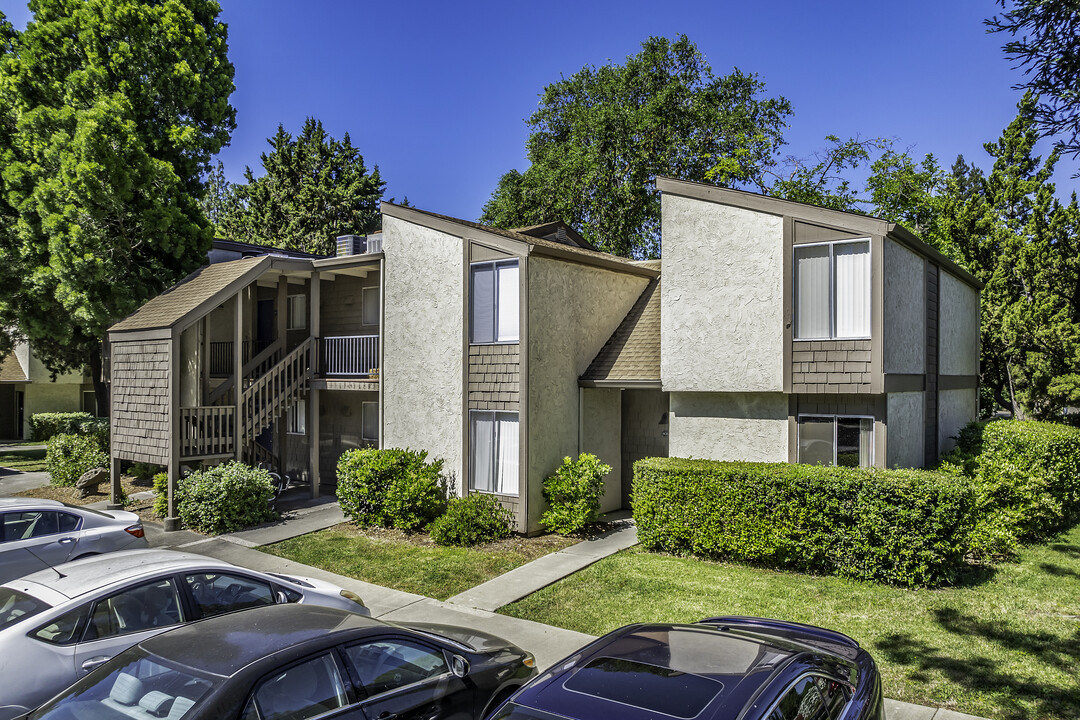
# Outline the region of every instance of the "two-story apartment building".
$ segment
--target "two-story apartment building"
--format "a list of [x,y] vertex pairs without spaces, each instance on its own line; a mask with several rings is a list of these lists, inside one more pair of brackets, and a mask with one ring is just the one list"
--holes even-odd
[[114,473],[123,459],[160,463],[175,477],[183,466],[235,457],[282,467],[311,482],[314,494],[329,490],[341,452],[364,445],[421,449],[443,459],[460,493],[491,492],[514,511],[519,531],[535,532],[544,507],[541,484],[566,455],[592,451],[615,468],[608,481],[604,510],[628,505],[630,465],[641,456],[674,455],[730,459],[919,466],[933,461],[961,424],[974,417],[978,366],[978,288],[973,278],[901,228],[872,218],[662,178],[664,260],[637,262],[600,253],[560,222],[511,232],[384,202],[382,231],[333,258],[252,257],[208,266],[110,329]]
[[91,378],[85,372],[67,372],[54,376],[35,355],[29,343],[20,341],[9,353],[0,357],[0,439],[21,439],[30,437],[30,417],[36,413],[69,412],[87,412],[96,415],[96,402]]

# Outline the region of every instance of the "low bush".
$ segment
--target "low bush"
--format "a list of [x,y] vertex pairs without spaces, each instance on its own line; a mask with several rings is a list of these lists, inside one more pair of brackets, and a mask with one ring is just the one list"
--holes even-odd
[[963,477],[926,471],[811,466],[781,463],[731,463],[673,458],[652,458],[635,462],[631,502],[641,544],[646,548],[723,559],[743,560],[772,567],[876,581],[907,587],[936,585],[951,580],[963,565],[974,521],[976,494],[969,480]]
[[218,534],[236,531],[275,519],[278,515],[269,508],[268,502],[274,493],[274,484],[268,471],[234,461],[205,470],[195,472],[185,478],[176,490],[179,494],[177,501],[179,515],[183,524],[190,529],[209,534]]
[[128,473],[137,480],[143,483],[150,481],[161,471],[161,466],[151,463],[135,462],[128,469]]
[[344,514],[358,524],[397,528],[404,531],[414,531],[431,522],[445,510],[450,489],[450,480],[442,474],[443,462],[440,458],[428,463],[426,451],[415,451],[408,449],[382,449],[366,448],[351,450],[340,457],[337,468],[337,495]]
[[595,521],[599,515],[600,499],[603,494],[603,478],[611,471],[611,467],[603,463],[594,455],[582,452],[576,461],[564,456],[562,464],[555,473],[544,480],[542,492],[550,507],[541,515],[540,523],[549,530],[565,535],[572,533]]
[[55,435],[62,434],[92,435],[98,437],[102,442],[103,446],[107,446],[108,436],[108,420],[104,418],[97,418],[86,412],[71,412],[69,413],[38,413],[31,415],[29,423],[31,432],[31,440],[46,442]]
[[511,534],[514,522],[513,513],[502,505],[493,495],[478,493],[462,498],[451,498],[444,514],[437,518],[429,525],[428,530],[433,541],[440,545],[474,546],[507,537]]
[[45,466],[50,476],[51,484],[59,486],[74,486],[82,474],[91,469],[102,467],[109,468],[109,458],[97,437],[71,434],[59,434],[51,437],[47,444]]
[[978,521],[973,535],[972,554],[982,559],[993,559],[1014,554],[1017,544],[1044,540],[1080,520],[1080,429],[1060,424],[1031,421],[1001,420],[970,424],[961,431],[956,449],[943,458],[942,468],[970,476],[979,494]]
[[[152,507],[154,514],[158,517],[163,519],[168,517],[168,474],[165,472],[161,472],[154,475],[152,479],[153,487],[155,494]],[[180,488],[177,488],[178,493]]]

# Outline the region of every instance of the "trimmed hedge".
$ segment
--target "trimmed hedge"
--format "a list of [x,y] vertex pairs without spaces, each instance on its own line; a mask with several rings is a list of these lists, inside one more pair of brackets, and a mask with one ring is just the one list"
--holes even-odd
[[984,559],[1011,555],[1017,544],[1044,540],[1080,520],[1080,429],[1061,424],[1031,421],[1001,420],[967,425],[959,434],[957,448],[943,458],[942,469],[970,476],[979,494],[979,518],[973,541],[973,554]]
[[433,541],[440,545],[472,546],[508,537],[512,531],[514,520],[514,514],[491,495],[478,493],[462,498],[452,498],[449,502],[445,513],[437,518],[429,525],[428,530]]
[[358,524],[397,528],[404,531],[414,531],[428,524],[444,512],[450,492],[450,480],[442,474],[443,460],[437,459],[430,463],[426,462],[428,452],[405,449],[382,449],[366,448],[350,450],[339,458],[337,469],[337,495],[344,514]]
[[90,435],[58,434],[50,438],[47,444],[45,463],[46,470],[50,475],[50,484],[58,486],[74,486],[82,474],[89,470],[100,467],[109,468],[109,457],[98,437]]
[[906,587],[933,586],[951,580],[963,565],[974,520],[976,493],[967,478],[925,471],[812,466],[808,465],[723,462],[652,457],[635,463],[632,493],[633,514],[642,546],[650,549],[753,562],[766,566],[880,582]]
[[85,412],[72,412],[68,413],[38,413],[31,415],[29,423],[31,434],[31,440],[45,442],[57,434],[89,435],[98,437],[106,447],[108,440],[108,419],[95,417]]
[[[178,511],[182,523],[190,529],[207,534],[218,534],[236,531],[275,519],[278,514],[270,509],[268,502],[274,493],[274,483],[268,471],[234,461],[202,471],[196,471],[179,482],[176,488]],[[164,484],[167,504],[167,478]]]

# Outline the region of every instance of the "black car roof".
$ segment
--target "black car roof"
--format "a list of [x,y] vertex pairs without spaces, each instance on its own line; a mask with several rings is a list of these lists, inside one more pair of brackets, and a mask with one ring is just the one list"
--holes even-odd
[[218,616],[186,625],[145,640],[138,644],[144,651],[175,663],[220,676],[229,676],[259,660],[285,650],[295,650],[301,655],[306,646],[329,645],[343,641],[348,634],[363,635],[363,630],[384,630],[390,627],[377,620],[339,609],[293,604],[281,604],[250,609]]

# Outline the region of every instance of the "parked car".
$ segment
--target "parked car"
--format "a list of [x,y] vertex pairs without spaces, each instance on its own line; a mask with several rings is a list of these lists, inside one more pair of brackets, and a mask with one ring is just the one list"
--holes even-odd
[[536,673],[532,656],[500,638],[470,629],[429,624],[394,625],[334,608],[291,606],[264,607],[207,620],[152,637],[125,651],[29,715],[33,720],[126,720],[130,718],[167,718],[171,720],[301,720],[329,713],[337,720],[414,719],[478,719]]
[[626,720],[669,718],[711,720],[885,720],[880,676],[872,657],[852,639],[840,633],[807,625],[756,618],[716,616],[691,625],[641,624],[625,626],[593,642],[522,688],[492,716],[492,720],[596,720],[616,717]]
[[78,558],[128,549],[148,548],[141,520],[136,514],[124,511],[105,512],[45,499],[11,497],[0,499],[0,583]]
[[207,617],[263,605],[299,603],[333,607],[363,614],[370,613],[357,595],[334,585],[314,579],[256,572],[200,555],[164,550],[141,550],[112,554],[76,561],[26,576],[0,586],[0,720],[5,720],[27,712],[128,647],[173,627]]

